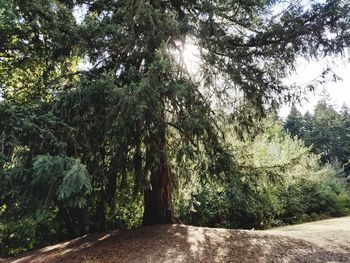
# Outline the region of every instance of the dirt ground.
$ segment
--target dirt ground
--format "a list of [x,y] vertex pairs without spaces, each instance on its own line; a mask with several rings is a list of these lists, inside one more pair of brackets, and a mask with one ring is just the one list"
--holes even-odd
[[276,228],[266,231],[267,232],[272,234],[281,235],[302,239],[310,242],[326,249],[330,249],[334,251],[346,252],[350,253],[350,217],[340,217],[342,218],[337,218],[307,223]]
[[20,257],[0,261],[21,263],[26,262],[70,262],[74,263],[83,262],[93,263],[98,262],[126,262],[130,263],[148,262],[152,263],[159,262],[285,262],[350,262],[350,217],[334,219],[278,228],[266,231],[253,231],[218,229],[197,227],[181,225],[162,225],[118,232],[112,232],[107,234],[84,237],[24,254]]

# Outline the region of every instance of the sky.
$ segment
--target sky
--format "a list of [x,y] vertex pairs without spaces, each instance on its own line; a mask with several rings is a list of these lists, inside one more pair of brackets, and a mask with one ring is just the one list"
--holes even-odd
[[[296,105],[299,110],[303,113],[307,111],[312,113],[315,106],[321,98],[323,93],[325,92],[329,94],[330,99],[329,103],[333,105],[336,109],[340,109],[343,104],[350,106],[350,58],[349,53],[341,57],[322,59],[318,61],[313,61],[309,62],[302,59],[298,61],[298,65],[295,74],[286,80],[289,83],[306,84],[319,76],[328,65],[333,68],[334,73],[341,79],[335,82],[331,80],[324,84],[319,86],[315,91],[304,94],[307,99],[302,102],[301,105]],[[286,117],[289,113],[291,107],[286,105],[281,108],[279,115],[282,117]]]

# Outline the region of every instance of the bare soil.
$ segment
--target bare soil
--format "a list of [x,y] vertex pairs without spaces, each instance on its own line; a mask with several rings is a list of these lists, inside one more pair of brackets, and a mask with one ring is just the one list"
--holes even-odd
[[147,262],[153,263],[160,262],[350,262],[350,217],[340,218],[278,228],[266,231],[258,231],[236,230],[206,228],[182,225],[162,225],[140,228],[139,229],[88,236],[23,254],[19,257],[3,260],[0,262],[15,262],[19,263],[28,262],[69,262],[73,263],[84,262],[92,263],[99,262],[126,262],[130,263]]

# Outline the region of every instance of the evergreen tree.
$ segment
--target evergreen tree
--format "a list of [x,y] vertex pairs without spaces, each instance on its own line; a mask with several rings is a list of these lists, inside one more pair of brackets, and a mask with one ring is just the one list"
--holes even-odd
[[312,144],[312,137],[311,135],[314,130],[314,120],[312,114],[308,111],[304,114],[303,119],[303,125],[304,135],[303,140],[304,140],[306,145],[309,146]]
[[[1,128],[3,152],[6,157],[1,168],[2,178],[8,178],[9,171],[14,167],[34,181],[37,176],[32,166],[36,155],[48,154],[66,156],[84,163],[91,178],[92,189],[89,204],[94,211],[90,214],[98,220],[100,232],[105,229],[107,213],[114,210],[117,185],[123,190],[131,181],[136,193],[144,189],[144,205],[143,224],[168,223],[177,222],[172,205],[172,174],[168,157],[169,135],[172,131],[178,137],[179,157],[181,163],[181,153],[197,163],[203,174],[216,175],[232,174],[235,170],[234,161],[226,150],[224,138],[217,124],[221,118],[213,105],[215,101],[229,102],[232,91],[239,91],[242,97],[233,116],[241,121],[242,126],[248,126],[256,116],[261,116],[269,109],[284,101],[290,101],[296,93],[292,88],[283,84],[282,80],[294,67],[298,56],[309,58],[340,53],[349,45],[350,7],[348,2],[343,0],[331,0],[304,7],[300,4],[291,3],[283,12],[276,13],[280,1],[261,0],[243,1],[197,1],[127,0],[123,1],[101,0],[41,0],[29,1],[1,1],[8,11],[2,11],[0,33],[6,40],[0,51],[0,60],[6,62],[0,67],[1,86],[7,102],[3,104],[5,112]],[[23,110],[13,111],[8,101],[22,101],[24,112],[34,100],[32,94],[36,95],[38,115],[21,115],[29,128],[51,125],[57,119],[64,129],[39,136],[37,142],[18,131],[21,124],[15,120],[12,127],[4,119]],[[186,39],[190,39],[201,51],[201,81],[195,81],[175,54],[186,45]],[[80,83],[66,81],[66,76],[77,73],[70,63],[78,56],[93,65],[80,74]],[[66,211],[72,222],[84,222],[88,210],[74,202],[75,207],[61,207],[61,211]],[[80,7],[85,13],[82,23],[77,23],[73,17],[74,7]],[[39,113],[46,110],[52,114],[49,119],[41,119]],[[53,149],[46,147],[45,142],[60,141]],[[88,182],[81,189],[84,196],[89,194]],[[80,178],[87,175],[80,166]],[[203,151],[206,158],[200,159],[199,150]],[[27,87],[25,93],[20,92],[23,86]],[[52,161],[46,158],[45,166]],[[22,63],[23,55],[28,63]],[[58,205],[58,200],[54,198],[53,202]],[[67,172],[63,169],[60,177]],[[215,94],[215,99],[207,94]],[[14,165],[7,165],[14,160]]]
[[293,137],[296,136],[300,137],[298,138],[302,138],[304,137],[303,130],[303,118],[302,114],[298,111],[295,105],[293,104],[291,108],[291,110],[284,124],[284,129],[290,133]]
[[294,123],[298,123],[298,127],[292,135],[296,135],[303,139],[306,145],[311,147],[313,152],[320,155],[322,163],[324,164],[328,162],[333,163],[339,162],[347,174],[349,171],[349,165],[348,161],[350,156],[349,137],[349,116],[347,107],[343,106],[339,114],[329,103],[329,95],[325,95],[318,103],[315,107],[314,114],[313,116],[308,112],[306,112],[301,122],[295,120],[296,113],[292,110],[286,121],[284,128],[290,131]]

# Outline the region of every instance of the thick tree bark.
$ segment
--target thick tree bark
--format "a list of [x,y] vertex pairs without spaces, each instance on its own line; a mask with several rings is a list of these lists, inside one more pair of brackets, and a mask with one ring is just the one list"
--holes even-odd
[[178,221],[174,214],[172,202],[172,192],[171,177],[170,168],[168,162],[166,145],[165,138],[165,132],[161,134],[161,135],[156,144],[159,147],[155,147],[160,155],[156,164],[152,170],[151,169],[150,187],[145,190],[144,195],[144,204],[143,225],[147,225],[167,223],[178,223]]

